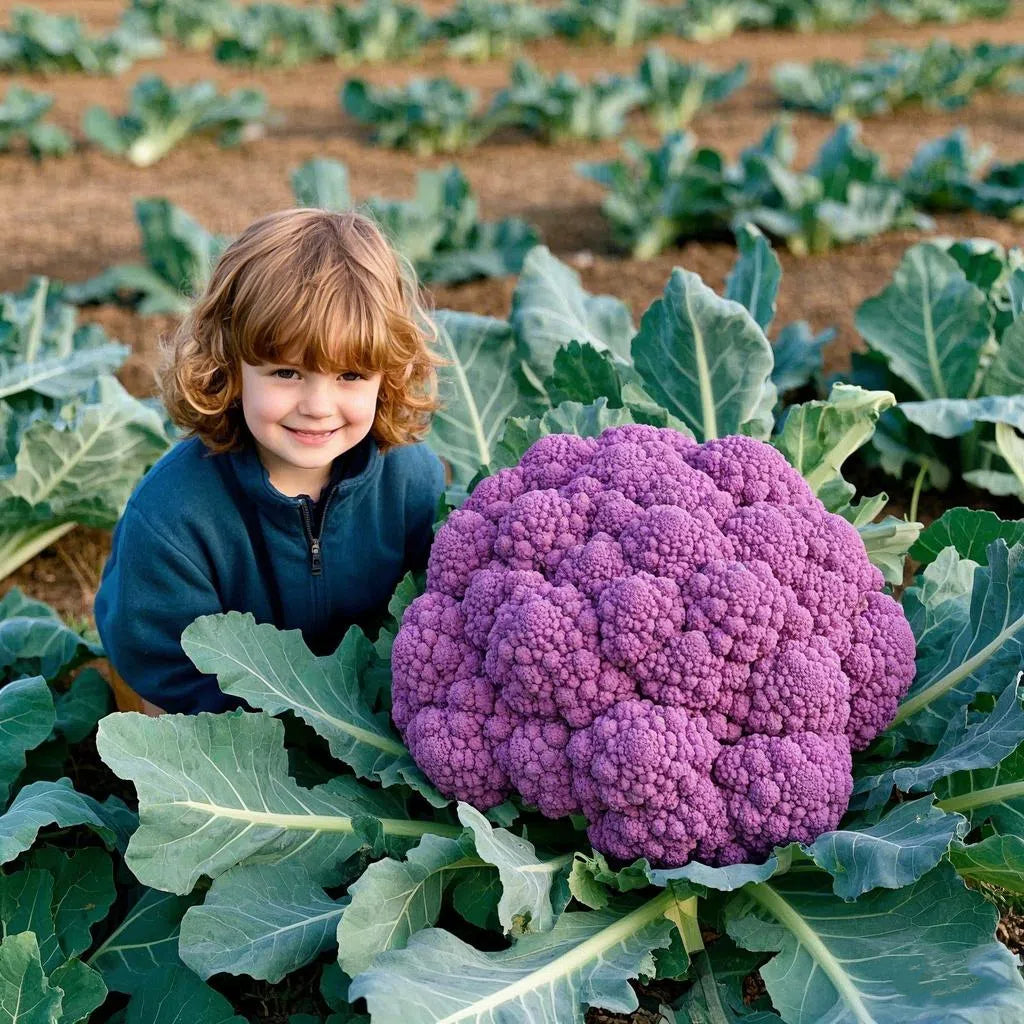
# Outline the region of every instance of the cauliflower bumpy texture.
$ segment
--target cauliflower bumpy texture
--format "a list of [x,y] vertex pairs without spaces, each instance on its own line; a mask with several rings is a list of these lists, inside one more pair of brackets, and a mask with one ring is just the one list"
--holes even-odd
[[717,866],[765,857],[775,845],[810,841],[839,824],[852,789],[851,752],[865,748],[892,719],[914,676],[915,641],[900,606],[884,592],[882,575],[870,563],[856,529],[824,507],[779,453],[767,444],[737,435],[700,444],[672,430],[633,425],[606,430],[598,439],[555,434],[538,440],[515,466],[483,480],[437,534],[427,570],[427,591],[408,607],[393,649],[393,717],[417,763],[443,794],[486,810],[514,794],[552,819],[582,812],[594,848],[623,861],[643,856],[657,866],[677,866],[694,859]]

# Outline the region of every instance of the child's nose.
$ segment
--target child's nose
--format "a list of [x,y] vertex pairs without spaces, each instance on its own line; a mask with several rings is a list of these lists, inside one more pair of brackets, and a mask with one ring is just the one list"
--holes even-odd
[[299,411],[303,414],[312,417],[325,417],[331,415],[333,410],[333,404],[329,386],[320,384],[312,381],[304,391],[299,406]]

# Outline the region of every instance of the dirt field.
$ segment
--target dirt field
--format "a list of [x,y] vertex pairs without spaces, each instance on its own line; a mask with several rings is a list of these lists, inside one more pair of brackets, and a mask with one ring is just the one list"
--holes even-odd
[[[138,236],[131,209],[134,198],[163,195],[183,207],[210,229],[233,234],[263,212],[292,204],[288,175],[314,155],[336,158],[347,164],[354,196],[408,196],[418,167],[439,167],[444,159],[418,160],[409,154],[370,147],[361,128],[345,116],[336,97],[347,72],[329,63],[255,73],[218,66],[209,55],[172,49],[160,60],[141,62],[120,78],[0,75],[0,90],[15,82],[55,95],[51,119],[81,138],[81,114],[93,103],[123,110],[131,86],[142,74],[159,73],[175,84],[211,77],[223,88],[253,86],[263,89],[279,118],[265,138],[240,149],[219,150],[213,142],[188,141],[151,169],[137,169],[86,144],[68,158],[36,164],[24,153],[0,154],[0,290],[22,289],[34,273],[77,282],[113,263],[138,259]],[[735,256],[730,244],[694,242],[643,263],[616,254],[599,207],[603,191],[574,172],[575,163],[616,156],[619,142],[549,147],[509,135],[456,157],[480,197],[482,213],[488,219],[516,214],[535,224],[554,253],[578,266],[588,289],[614,293],[630,302],[637,317],[660,292],[672,266],[685,265],[718,289]],[[906,28],[883,18],[853,30],[808,34],[751,32],[706,45],[677,40],[660,41],[675,56],[725,67],[741,58],[751,62],[751,84],[692,126],[701,140],[733,156],[758,138],[778,112],[769,83],[770,70],[777,61],[818,57],[861,58],[881,39],[919,46],[939,35],[960,43],[1024,38],[1024,12],[1019,5],[1012,18],[953,27]],[[843,370],[857,341],[852,316],[858,303],[884,286],[905,248],[922,236],[906,231],[804,260],[780,252],[784,270],[779,322],[803,317],[818,329],[833,324],[839,333],[826,358],[826,370]],[[891,170],[901,171],[920,142],[967,124],[976,143],[988,143],[1002,161],[1024,159],[1024,95],[978,95],[967,109],[949,114],[912,109],[864,122],[865,143],[887,154]],[[102,531],[77,530],[9,580],[68,614],[87,617],[109,541]],[[151,391],[150,363],[158,336],[172,325],[168,318],[142,318],[114,307],[86,312],[134,350],[121,378],[136,395]],[[441,73],[477,88],[484,99],[507,80],[508,61],[474,65],[432,56],[357,70],[376,82],[400,82],[417,75]],[[644,47],[624,51],[547,41],[526,49],[545,70],[570,68],[581,77],[635,68]],[[435,305],[500,315],[506,313],[514,278],[434,290]],[[938,233],[961,236],[987,236],[1009,246],[1020,240],[1020,226],[977,215],[940,217]],[[60,0],[38,5],[54,13],[79,13],[95,31],[115,24],[122,5],[114,0]],[[809,115],[793,117],[802,160],[808,163],[833,124]],[[632,135],[650,144],[656,137],[641,115],[630,124]],[[0,25],[15,4],[0,0]]]

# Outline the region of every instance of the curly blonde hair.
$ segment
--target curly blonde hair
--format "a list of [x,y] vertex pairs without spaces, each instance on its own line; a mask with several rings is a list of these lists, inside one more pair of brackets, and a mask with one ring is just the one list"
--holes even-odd
[[269,214],[252,223],[221,255],[205,290],[173,335],[162,342],[157,380],[171,419],[191,436],[199,436],[213,453],[240,448],[247,432],[241,409],[241,364],[284,363],[301,366],[310,372],[381,374],[381,384],[371,433],[381,451],[421,439],[428,429],[431,414],[438,408],[436,367],[445,362],[431,349],[437,334],[422,305],[415,276],[407,262],[400,258],[371,219],[356,212],[334,213],[318,209],[296,208]]

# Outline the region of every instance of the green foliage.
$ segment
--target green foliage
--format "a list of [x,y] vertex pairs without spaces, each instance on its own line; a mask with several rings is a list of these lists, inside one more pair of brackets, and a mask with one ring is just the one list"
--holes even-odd
[[446,41],[445,49],[447,54],[476,61],[485,61],[505,56],[519,48],[522,43],[550,36],[555,31],[546,12],[541,8],[514,0],[492,4],[486,0],[457,0],[451,9],[439,15],[432,25],[432,33]]
[[341,98],[345,110],[358,121],[375,127],[374,141],[384,145],[410,148],[420,154],[447,152],[479,144],[499,129],[518,129],[552,143],[579,139],[600,140],[621,134],[628,114],[637,109],[651,110],[659,126],[687,124],[697,113],[725,99],[746,81],[746,67],[742,63],[721,74],[703,64],[681,63],[652,48],[632,76],[601,75],[582,83],[569,71],[547,76],[525,59],[518,59],[511,69],[508,85],[497,92],[486,110],[477,111],[475,94],[446,78],[414,79],[406,87],[376,88],[357,78],[345,84]]
[[567,0],[563,6],[552,13],[552,23],[557,33],[575,41],[583,42],[595,40],[612,44],[617,47],[627,47],[664,33],[671,23],[669,9],[640,0]]
[[202,49],[230,33],[235,6],[233,0],[132,0],[122,20],[133,26],[141,26],[154,35],[174,40],[180,44],[192,49]]
[[748,66],[746,62],[738,62],[730,71],[718,72],[701,62],[689,64],[675,60],[658,48],[651,47],[638,68],[637,79],[645,91],[644,106],[652,112],[655,125],[662,134],[681,130],[690,123],[698,111],[723,101],[747,82]]
[[485,137],[486,132],[474,115],[477,94],[444,78],[413,79],[406,87],[376,87],[358,79],[349,79],[342,88],[341,101],[346,113],[359,122],[373,126],[373,141],[381,145],[410,149],[419,157],[439,152],[448,153],[475,145]]
[[36,278],[22,294],[0,294],[0,580],[78,523],[110,527],[116,520],[126,498],[144,471],[166,448],[167,440],[161,418],[144,404],[129,396],[112,375],[128,355],[126,347],[113,343],[97,325],[75,326],[75,312],[45,278]]
[[209,233],[185,211],[162,198],[136,200],[134,206],[135,218],[139,227],[145,264],[117,264],[88,281],[65,287],[64,296],[68,301],[81,305],[112,302],[132,306],[140,315],[161,314],[184,315],[197,295],[202,292],[217,259],[228,244],[229,239]]
[[986,146],[972,151],[966,130],[958,129],[947,136],[925,144],[917,151],[910,166],[900,180],[901,186],[917,206],[930,211],[953,211],[974,210],[1000,218],[1017,219],[1024,210],[1024,160],[1013,164],[992,163],[988,167],[990,153]]
[[752,223],[799,254],[817,252],[899,227],[927,225],[928,219],[915,211],[897,184],[884,175],[880,157],[858,142],[856,125],[842,124],[824,144],[807,172],[794,170],[795,144],[787,121],[775,124],[758,144],[743,151],[737,164],[729,165],[718,151],[698,147],[690,133],[672,134],[655,150],[645,150],[633,144],[624,147],[629,161],[582,165],[579,171],[610,191],[602,205],[616,241],[636,258],[650,258],[669,245],[685,238],[719,234]]
[[787,107],[809,110],[841,119],[881,114],[907,104],[918,103],[930,108],[953,109],[966,105],[975,93],[982,90],[1003,88],[1024,68],[1024,46],[1017,44],[1000,45],[982,42],[964,50],[944,40],[934,40],[921,50],[892,46],[879,58],[866,60],[851,66],[835,60],[818,60],[809,65],[787,62],[776,66],[772,75],[775,91]]
[[137,60],[161,56],[164,50],[162,43],[138,24],[120,27],[105,36],[90,37],[76,16],[51,14],[29,7],[16,7],[11,12],[10,29],[0,31],[0,71],[42,73],[81,72],[109,75],[121,74]]
[[[498,222],[482,222],[478,216],[478,202],[465,175],[454,165],[435,170],[418,172],[415,195],[411,200],[392,200],[379,197],[370,198],[359,207],[373,217],[400,252],[412,261],[419,278],[426,283],[455,283],[481,277],[501,276],[519,271],[526,252],[539,240],[534,230],[519,218],[507,218]],[[299,204],[341,211],[354,206],[348,190],[346,167],[334,161],[314,159],[301,167],[292,176],[293,191]]]
[[64,156],[71,150],[73,143],[69,136],[58,126],[40,120],[53,104],[51,96],[26,89],[16,85],[11,85],[4,100],[0,105],[0,151],[10,149],[15,141],[23,137],[31,154],[36,160],[48,156]]
[[431,24],[420,7],[391,0],[366,0],[358,6],[335,3],[330,7],[337,41],[333,54],[338,63],[346,64],[367,61],[393,60],[397,58],[416,54],[431,32]]
[[278,3],[256,3],[233,10],[231,28],[215,45],[214,56],[219,62],[263,67],[278,66],[291,67],[316,60],[332,53],[337,43],[328,10],[323,7],[293,7]]
[[862,303],[854,320],[868,347],[869,357],[855,365],[854,380],[883,379],[900,400],[896,409],[883,417],[876,446],[882,469],[899,476],[911,465],[924,472],[935,486],[947,486],[951,472],[979,486],[1010,494],[1024,494],[1024,485],[1014,476],[1012,429],[1024,429],[1024,319],[1013,297],[1024,285],[1019,252],[968,243],[920,243],[907,251],[888,288]]
[[129,111],[116,116],[103,107],[90,107],[83,116],[82,127],[88,138],[111,153],[124,157],[137,167],[147,167],[160,160],[187,136],[199,134],[215,134],[221,146],[234,146],[262,135],[267,117],[266,99],[262,92],[252,89],[238,89],[227,95],[220,95],[214,82],[204,81],[178,87],[169,86],[160,76],[147,75],[137,81],[131,92]]
[[563,71],[549,78],[528,62],[520,58],[511,69],[509,85],[497,93],[483,120],[488,126],[488,133],[504,126],[516,127],[551,143],[577,139],[600,140],[618,135],[623,129],[626,115],[643,102],[646,94],[641,84],[633,79],[616,76],[604,76],[582,84],[569,72]]

